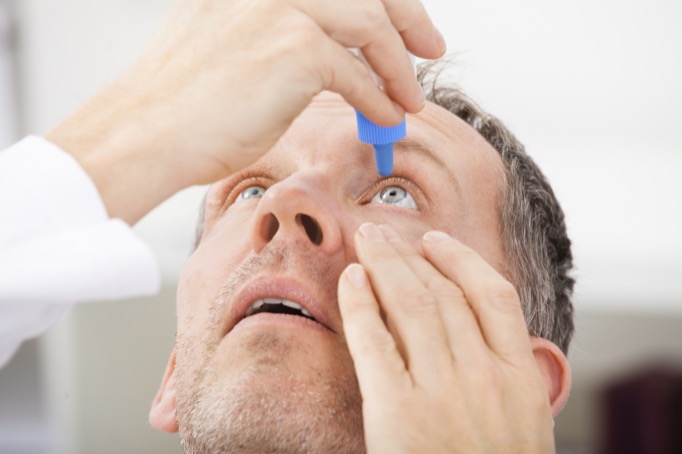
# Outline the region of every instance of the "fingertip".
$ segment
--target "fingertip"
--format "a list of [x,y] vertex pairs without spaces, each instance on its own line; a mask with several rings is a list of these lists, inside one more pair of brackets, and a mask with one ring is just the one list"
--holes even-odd
[[430,231],[425,233],[423,237],[424,242],[428,244],[430,243],[433,244],[443,243],[452,240],[452,237],[446,233],[441,231]]
[[406,47],[414,56],[429,60],[434,60],[442,57],[447,51],[447,44],[443,35],[435,26],[431,25],[431,33],[424,33],[413,29],[400,32]]
[[434,27],[434,41],[435,47],[438,52],[438,58],[442,57],[447,51],[447,44],[444,37],[438,28]]
[[416,90],[414,108],[406,109],[409,113],[415,114],[422,111],[426,105],[426,97],[424,93],[423,89],[420,84],[416,82],[417,89]]
[[393,107],[392,111],[386,114],[378,113],[372,116],[366,114],[365,117],[378,126],[387,128],[396,126],[400,124],[403,120],[405,118],[406,112],[400,105],[392,101]]
[[358,263],[352,263],[348,265],[344,272],[344,276],[348,283],[354,288],[359,289],[367,288],[369,284],[368,280],[367,275],[362,265]]

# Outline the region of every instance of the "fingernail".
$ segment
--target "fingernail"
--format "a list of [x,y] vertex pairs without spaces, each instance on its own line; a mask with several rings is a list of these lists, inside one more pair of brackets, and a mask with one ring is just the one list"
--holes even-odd
[[369,241],[374,242],[380,242],[385,240],[385,239],[378,227],[374,224],[370,223],[364,223],[358,228],[362,236]]
[[430,231],[423,236],[423,240],[429,242],[436,243],[440,243],[445,242],[451,240],[451,237],[447,234],[443,232],[439,231]]
[[434,41],[442,56],[446,51],[447,49],[447,44],[443,36],[440,31],[436,28],[434,26]]
[[400,236],[393,228],[388,225],[384,224],[378,226],[381,232],[386,239],[387,240],[391,242],[396,242],[401,241],[401,237]]
[[367,286],[367,278],[364,269],[359,263],[354,263],[349,265],[346,269],[346,278],[350,284],[357,288],[363,288]]

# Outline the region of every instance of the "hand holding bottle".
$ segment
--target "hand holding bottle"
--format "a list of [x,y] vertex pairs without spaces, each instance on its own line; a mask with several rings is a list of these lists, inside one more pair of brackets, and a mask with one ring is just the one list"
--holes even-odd
[[[406,50],[424,58],[437,58],[444,52],[445,44],[418,0],[352,0],[341,2],[330,0],[179,0],[145,51],[126,73],[47,135],[48,139],[72,153],[93,178],[112,217],[120,217],[132,223],[178,190],[193,185],[213,182],[249,164],[268,151],[315,95],[324,90],[336,91],[378,125],[398,124],[405,112],[417,112],[425,105]],[[385,82],[384,92],[378,88],[363,64],[346,50],[350,47],[359,47],[374,70]]]

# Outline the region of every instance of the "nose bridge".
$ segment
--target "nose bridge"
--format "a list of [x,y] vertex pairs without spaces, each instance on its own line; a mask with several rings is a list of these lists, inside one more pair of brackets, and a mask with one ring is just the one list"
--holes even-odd
[[342,241],[339,225],[334,212],[334,202],[328,181],[319,174],[299,172],[273,185],[266,190],[257,208],[252,233],[255,251],[259,251],[276,238],[280,240],[302,240],[328,254],[336,252],[341,246]]

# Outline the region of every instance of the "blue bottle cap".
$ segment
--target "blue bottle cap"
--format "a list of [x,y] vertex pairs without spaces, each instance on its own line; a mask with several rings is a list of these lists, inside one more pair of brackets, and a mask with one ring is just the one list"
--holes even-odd
[[407,136],[405,118],[400,124],[389,127],[385,127],[379,126],[369,120],[360,112],[356,110],[356,114],[359,139],[363,142],[374,146],[376,164],[378,172],[383,176],[389,176],[393,170],[393,144]]

